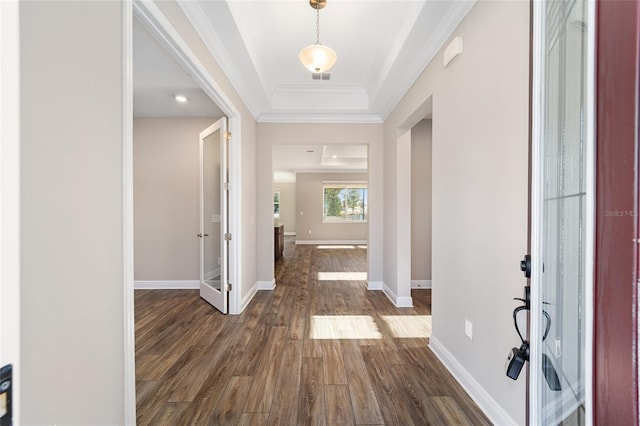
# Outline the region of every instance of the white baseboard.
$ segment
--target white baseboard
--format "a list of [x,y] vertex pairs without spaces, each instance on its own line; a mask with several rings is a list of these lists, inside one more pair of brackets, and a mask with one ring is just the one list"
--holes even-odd
[[412,280],[411,283],[411,288],[414,289],[431,289],[432,287],[432,281],[430,280]]
[[383,290],[384,288],[384,283],[381,281],[369,281],[368,284],[368,290]]
[[310,245],[367,245],[367,240],[296,240],[295,244],[298,245],[305,245],[303,244]]
[[276,286],[276,283],[275,278],[270,281],[257,281],[256,285],[258,290],[274,290]]
[[396,307],[400,308],[409,307],[413,307],[412,298],[410,297],[398,297],[384,282],[380,281],[368,281],[368,290],[382,290],[389,299]]
[[134,289],[200,289],[200,280],[142,280],[140,281],[134,281]]
[[246,308],[253,298],[257,292],[258,290],[258,282],[256,282],[245,296],[242,298],[241,303],[240,311],[238,314],[242,313]]
[[285,231],[284,234],[286,236],[296,236],[296,232],[294,231]]
[[429,346],[432,351],[445,366],[494,425],[519,425],[491,396],[459,362],[446,348],[437,338],[432,335],[429,340]]

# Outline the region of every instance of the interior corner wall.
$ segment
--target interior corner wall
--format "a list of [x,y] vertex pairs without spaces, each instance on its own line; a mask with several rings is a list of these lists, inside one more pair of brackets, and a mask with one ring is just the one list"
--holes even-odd
[[151,281],[156,280],[167,281],[200,280],[199,263],[200,259],[199,240],[196,235],[199,231],[199,134],[217,120],[213,118],[181,118],[135,118],[133,122],[134,200],[134,238],[135,280]]
[[234,288],[240,287],[240,300],[244,300],[256,289],[257,275],[256,263],[257,253],[256,181],[257,152],[256,137],[256,121],[243,101],[192,26],[175,0],[168,0],[155,3],[175,30],[187,44],[197,58],[211,75],[217,85],[238,111],[241,122],[241,128],[237,129],[230,141],[231,144],[240,144],[239,151],[239,182],[233,182],[231,191],[235,191],[239,198],[238,207],[240,214],[238,226],[239,236],[234,235],[231,244],[241,241],[241,248],[238,260],[240,277],[235,277]]
[[432,196],[431,192],[432,182],[431,176],[432,164],[431,154],[432,146],[432,120],[422,120],[411,129],[411,252],[411,280],[424,281],[431,281],[431,215],[432,205],[431,200]]
[[292,235],[296,233],[296,182],[274,182],[273,187],[274,191],[278,190],[280,193],[280,212],[278,222],[284,225],[285,235]]
[[[397,275],[399,244],[411,244],[396,238],[397,222],[406,219],[393,208],[400,169],[398,135],[404,129],[413,127],[419,120],[413,121],[415,112],[431,98],[433,111],[432,276],[432,301],[433,329],[430,343],[458,373],[470,378],[475,397],[492,401],[483,407],[503,423],[508,418],[521,425],[526,422],[526,381],[523,374],[517,382],[507,378],[504,371],[505,354],[511,347],[520,345],[512,320],[513,298],[521,295],[525,282],[517,264],[527,249],[528,169],[529,4],[525,2],[500,2],[479,0],[450,37],[462,36],[465,51],[444,69],[441,49],[384,123],[384,171],[385,175],[384,272],[385,284],[392,288]],[[466,338],[464,330],[465,318],[473,322],[473,339]]]
[[297,173],[297,203],[296,210],[297,216],[296,241],[367,241],[368,229],[368,223],[323,223],[323,182],[327,181],[344,182],[367,182],[367,173]]
[[124,337],[123,128],[123,11],[121,2],[20,1],[20,14],[21,214],[21,380],[20,384],[21,424],[124,424]]
[[[272,145],[350,144],[368,144],[369,230],[380,230],[383,226],[383,177],[382,124],[340,124],[328,123],[324,124],[288,123],[257,123],[257,156],[261,159],[257,163],[257,203],[258,221],[257,252],[265,254],[257,258],[258,281],[272,282],[274,275],[273,252],[274,248],[272,183],[273,179],[272,154]],[[383,241],[381,232],[369,232],[368,260],[370,281],[382,281]]]

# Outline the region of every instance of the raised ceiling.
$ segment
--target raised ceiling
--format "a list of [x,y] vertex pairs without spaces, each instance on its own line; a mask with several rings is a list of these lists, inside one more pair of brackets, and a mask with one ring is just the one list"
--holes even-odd
[[307,0],[217,0],[213,1],[179,1],[180,6],[255,118],[263,122],[381,122],[389,114],[472,6],[475,0],[328,0],[325,8],[320,11],[320,42],[334,49],[338,56],[337,64],[330,70],[331,80],[314,80],[298,59],[298,53],[304,47],[315,42],[316,15]]

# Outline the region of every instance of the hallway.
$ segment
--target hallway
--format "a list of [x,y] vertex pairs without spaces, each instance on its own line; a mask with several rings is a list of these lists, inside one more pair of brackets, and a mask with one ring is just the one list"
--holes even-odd
[[372,424],[378,425],[489,424],[488,420],[427,347],[431,323],[430,306],[431,290],[413,291],[414,308],[396,309],[382,292],[366,290],[366,249],[360,246],[296,246],[287,238],[284,258],[276,263],[276,290],[258,292],[243,314],[238,316],[222,315],[199,298],[196,290],[139,290],[135,292],[137,424],[217,424],[266,425],[303,424],[330,425]]

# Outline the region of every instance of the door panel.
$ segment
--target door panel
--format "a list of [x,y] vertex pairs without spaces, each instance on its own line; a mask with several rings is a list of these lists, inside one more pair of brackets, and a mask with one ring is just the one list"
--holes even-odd
[[225,134],[226,130],[226,117],[215,123],[200,134],[200,231],[198,235],[200,239],[200,295],[211,304],[223,313],[227,313],[228,300],[226,286],[228,279],[228,245],[224,237],[227,230],[228,215],[227,204],[227,192],[224,186],[228,178],[227,163],[227,154]]

